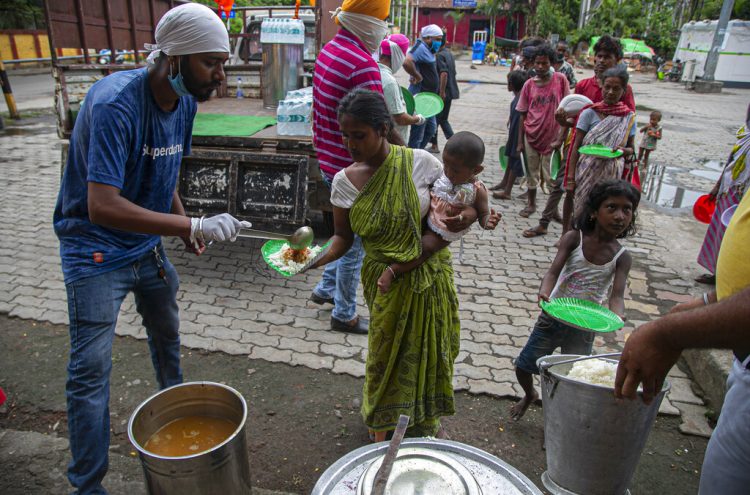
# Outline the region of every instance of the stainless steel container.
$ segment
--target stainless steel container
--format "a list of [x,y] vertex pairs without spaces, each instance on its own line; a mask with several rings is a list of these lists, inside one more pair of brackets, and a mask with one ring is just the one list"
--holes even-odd
[[[439,476],[444,480],[460,478],[464,484],[454,483],[458,488],[456,493],[475,494],[475,487],[479,487],[483,495],[542,495],[542,493],[532,482],[516,469],[494,456],[477,448],[456,442],[438,439],[417,438],[403,440],[399,454],[399,459],[404,456],[422,464],[416,471],[422,481],[426,473],[430,478],[436,469],[447,470],[449,475]],[[372,477],[388,448],[388,443],[379,443],[360,448],[347,454],[332,465],[322,474],[312,491],[312,495],[355,495],[369,492],[368,481],[372,483]],[[408,474],[406,468],[403,472],[403,488],[407,492],[397,491],[394,493],[408,493]],[[439,493],[443,495],[453,495],[443,491],[438,492],[414,492],[418,493]],[[392,474],[398,473],[396,460]]]
[[[251,484],[245,428],[247,408],[244,398],[233,388],[213,382],[193,382],[177,385],[161,391],[144,401],[131,416],[128,426],[129,439],[139,453],[145,476],[147,490],[150,495],[199,495],[214,494],[218,495],[251,494]],[[223,442],[209,450],[191,456],[175,457],[163,457],[147,451],[144,446],[150,437],[163,426],[176,419],[192,415],[209,416],[228,420],[238,425],[232,435]]]
[[301,77],[304,71],[303,62],[304,44],[276,43],[263,43],[262,48],[262,63],[261,82],[264,108],[276,108],[279,101],[284,99],[288,91],[299,89]]
[[[543,485],[554,495],[622,495],[628,493],[628,488],[663,398],[670,386],[667,382],[651,404],[646,406],[641,399],[616,401],[611,387],[586,383],[566,378],[574,363],[555,365],[554,363],[582,356],[570,355],[544,356],[537,361],[541,375],[547,466],[547,470],[542,476]],[[617,360],[605,359],[616,364]]]

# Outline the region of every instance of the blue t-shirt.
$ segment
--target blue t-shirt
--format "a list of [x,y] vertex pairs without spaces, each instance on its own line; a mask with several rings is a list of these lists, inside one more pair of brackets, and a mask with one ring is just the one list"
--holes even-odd
[[415,63],[416,67],[423,79],[419,84],[412,84],[409,88],[410,92],[415,95],[421,92],[432,92],[437,93],[439,89],[439,78],[437,70],[436,57],[428,46],[421,40],[417,40],[414,46],[410,49],[410,53]]
[[115,73],[94,84],[90,89],[80,110],[70,141],[69,154],[54,214],[54,229],[59,239],[63,273],[66,283],[120,268],[134,261],[158,244],[160,236],[126,232],[93,224],[89,218],[87,195],[88,181],[117,187],[122,197],[148,210],[164,213],[170,212],[182,157],[190,153],[193,119],[198,107],[193,97],[181,97],[175,110],[167,113],[156,104],[148,83],[147,68]]

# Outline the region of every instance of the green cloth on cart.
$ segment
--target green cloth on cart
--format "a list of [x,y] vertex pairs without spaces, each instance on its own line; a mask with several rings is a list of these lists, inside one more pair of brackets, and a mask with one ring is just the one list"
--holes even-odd
[[220,136],[243,137],[251,136],[260,131],[268,127],[276,124],[276,118],[267,116],[252,116],[199,113],[195,116],[193,127],[193,136]]

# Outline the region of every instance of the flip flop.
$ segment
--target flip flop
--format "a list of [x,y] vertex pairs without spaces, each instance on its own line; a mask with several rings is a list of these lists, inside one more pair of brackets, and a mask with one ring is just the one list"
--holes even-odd
[[522,234],[524,238],[532,238],[545,235],[549,232],[546,231],[543,233],[537,231],[538,227],[534,227],[536,228],[524,230]]
[[715,275],[706,273],[699,276],[695,278],[695,281],[702,284],[711,285],[715,285],[716,283],[716,279]]
[[536,212],[536,209],[532,209],[528,207],[525,207],[519,214],[520,216],[526,218],[530,217],[532,214]]

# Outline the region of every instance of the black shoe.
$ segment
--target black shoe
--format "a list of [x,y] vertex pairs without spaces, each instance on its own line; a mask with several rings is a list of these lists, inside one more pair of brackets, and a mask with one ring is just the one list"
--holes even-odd
[[369,321],[367,318],[359,317],[356,324],[351,325],[346,322],[337,319],[331,316],[331,328],[332,330],[356,334],[361,334],[365,335],[368,333]]
[[332,298],[326,298],[319,296],[315,293],[313,292],[310,297],[309,300],[316,304],[322,305],[323,304],[329,304],[334,305],[334,299]]

